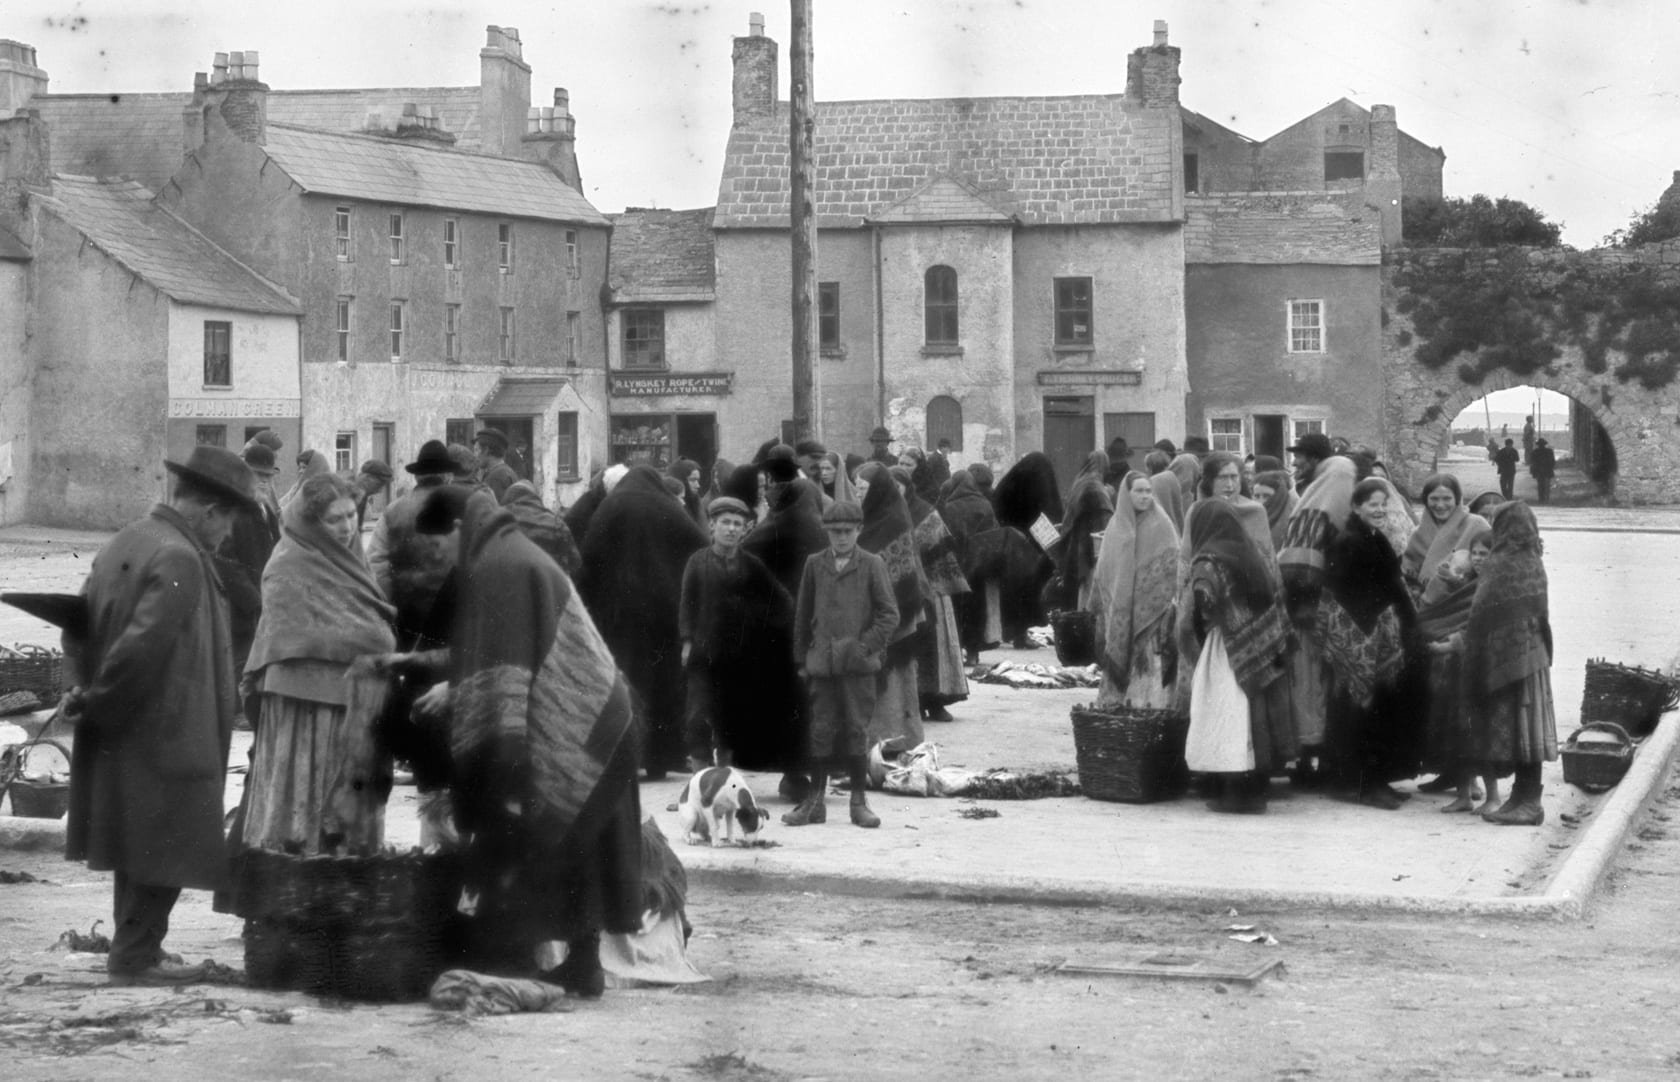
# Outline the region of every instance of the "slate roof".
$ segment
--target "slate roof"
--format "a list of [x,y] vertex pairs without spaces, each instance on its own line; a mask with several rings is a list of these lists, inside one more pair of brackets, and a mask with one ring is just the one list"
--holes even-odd
[[886,209],[874,220],[886,224],[923,224],[961,222],[985,222],[1006,223],[1014,220],[959,182],[948,177],[941,177],[924,186]]
[[42,206],[85,236],[92,245],[166,295],[179,302],[240,311],[292,315],[301,314],[298,303],[154,201],[149,191],[135,181],[63,176],[53,180],[51,197],[41,197]]
[[474,412],[482,416],[529,416],[545,413],[556,397],[571,381],[567,378],[536,378],[502,377]]
[[[1165,109],[1143,109],[1119,95],[1094,96],[884,100],[818,103],[815,130],[816,181],[813,195],[820,228],[856,227],[939,177],[952,177],[994,207],[1028,225],[1173,221],[1172,113]],[[717,229],[788,227],[788,115],[785,101],[771,117],[755,118],[734,128],[728,140],[715,221]]]
[[1361,191],[1343,194],[1328,192],[1288,193],[1251,192],[1187,197],[1184,237],[1186,264],[1254,264],[1381,265],[1381,217],[1378,208],[1365,205]]
[[33,96],[27,104],[48,125],[50,169],[54,174],[90,177],[128,177],[157,192],[176,173],[183,160],[183,111],[191,101],[190,93],[167,94],[53,94]]
[[480,125],[480,89],[476,86],[463,87],[270,90],[268,100],[268,122],[340,132],[364,131],[368,113],[379,113],[387,122],[387,127],[394,128],[405,104],[433,107],[444,130],[456,136],[454,149],[478,153],[482,147]]
[[300,187],[310,192],[405,205],[455,209],[515,217],[605,226],[607,220],[578,192],[542,163],[474,155],[452,150],[410,144],[369,136],[321,131],[269,123],[265,151]]
[[624,213],[609,216],[613,226],[609,249],[607,280],[617,302],[713,300],[715,288],[715,258],[713,234],[714,208],[681,211],[628,207]]

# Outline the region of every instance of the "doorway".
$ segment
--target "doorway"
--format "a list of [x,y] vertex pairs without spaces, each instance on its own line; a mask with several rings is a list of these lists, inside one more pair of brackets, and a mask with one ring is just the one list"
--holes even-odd
[[1254,440],[1253,452],[1258,456],[1263,455],[1277,458],[1280,462],[1286,460],[1288,418],[1284,415],[1265,415],[1257,414],[1253,416]]
[[[372,427],[372,458],[389,466],[394,466],[394,425],[390,423],[374,423]],[[390,485],[368,500],[368,518],[382,514],[389,501],[392,486]]]
[[1044,449],[1054,468],[1060,490],[1065,499],[1073,480],[1090,452],[1095,449],[1095,421],[1094,398],[1090,396],[1062,396],[1044,398]]
[[1142,472],[1144,460],[1156,441],[1156,418],[1153,412],[1104,413],[1104,424],[1105,448],[1111,445],[1116,438],[1124,438],[1128,448],[1127,468]]
[[529,416],[519,417],[496,416],[483,418],[485,425],[501,432],[508,439],[508,449],[504,460],[521,480],[532,480],[534,463],[534,446],[535,418]]
[[676,451],[678,459],[687,459],[699,464],[701,479],[711,478],[711,470],[717,454],[717,436],[715,414],[676,414]]

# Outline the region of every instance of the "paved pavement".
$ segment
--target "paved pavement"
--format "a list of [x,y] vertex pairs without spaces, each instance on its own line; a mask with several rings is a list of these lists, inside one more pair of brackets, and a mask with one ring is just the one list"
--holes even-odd
[[[1492,827],[1472,817],[1440,815],[1444,797],[1417,796],[1397,812],[1382,812],[1277,785],[1271,810],[1259,817],[1215,816],[1192,798],[1140,807],[1074,798],[1019,802],[981,802],[996,818],[963,819],[967,801],[874,794],[870,800],[885,822],[879,831],[860,831],[845,822],[845,796],[833,797],[829,824],[795,830],[780,825],[774,777],[753,779],[775,815],[760,849],[677,846],[697,889],[821,890],[892,896],[949,895],[1028,901],[1260,908],[1316,905],[1532,916],[1576,914],[1669,767],[1680,733],[1680,718],[1671,716],[1642,749],[1627,783],[1599,797],[1563,785],[1557,763],[1545,771],[1547,823],[1538,829]],[[1680,644],[1671,630],[1680,622],[1680,549],[1658,533],[1545,531],[1557,654],[1553,677],[1560,735],[1576,728],[1586,659],[1593,656],[1658,667],[1670,662]],[[1091,691],[1032,691],[976,684],[971,700],[953,709],[957,722],[929,727],[946,764],[974,769],[1073,770],[1075,759],[1068,709],[1095,697]],[[52,540],[44,552],[0,534],[0,588],[75,589],[89,553],[76,542]],[[642,785],[643,805],[674,839],[679,835],[673,804],[681,778]],[[388,839],[399,846],[417,841],[412,789],[398,789],[388,816]],[[40,842],[56,845],[55,827],[0,820],[0,844],[34,830]],[[25,635],[9,615],[0,620],[0,641],[53,641],[49,630]],[[1049,652],[998,651],[986,660],[1050,661]],[[236,799],[241,778],[233,776],[228,797]],[[243,736],[233,760],[243,762]]]

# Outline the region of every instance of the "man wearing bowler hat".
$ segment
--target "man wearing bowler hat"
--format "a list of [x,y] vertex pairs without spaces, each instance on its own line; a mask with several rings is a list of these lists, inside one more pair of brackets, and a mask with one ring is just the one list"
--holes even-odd
[[870,434],[869,440],[872,449],[867,461],[882,462],[890,467],[898,463],[897,457],[888,449],[892,439],[890,431],[883,426],[876,426]]
[[499,505],[507,488],[519,479],[514,469],[505,462],[508,445],[507,437],[501,431],[491,428],[478,431],[474,438],[474,446],[478,453],[479,470],[478,483],[490,490]]
[[97,556],[82,591],[89,611],[86,636],[64,638],[72,684],[61,707],[65,719],[75,726],[66,858],[85,861],[91,870],[114,872],[114,923],[107,969],[112,984],[172,985],[203,979],[204,967],[183,964],[162,951],[170,915],[182,888],[213,890],[224,884],[223,791],[237,692],[228,607],[211,555],[227,537],[239,513],[256,508],[254,476],[245,461],[227,449],[199,445],[183,463],[165,462],[175,481],[170,499],[118,533]]
[[444,443],[436,439],[425,442],[416,460],[404,467],[415,479],[415,489],[389,504],[369,537],[367,551],[368,564],[381,591],[396,608],[396,628],[399,651],[442,647],[443,616],[433,619],[435,603],[456,562],[458,545],[455,534],[422,534],[417,527],[418,513],[434,490],[451,482],[467,484],[470,471],[452,455]]
[[1309,432],[1299,437],[1296,444],[1286,449],[1293,457],[1293,468],[1297,491],[1304,492],[1314,476],[1319,465],[1335,455],[1331,441],[1325,434],[1318,432]]

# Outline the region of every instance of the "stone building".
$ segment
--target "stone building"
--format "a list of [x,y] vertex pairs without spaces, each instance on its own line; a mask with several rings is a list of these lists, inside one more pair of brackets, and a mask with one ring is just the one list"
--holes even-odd
[[[1140,448],[1183,429],[1185,396],[1182,137],[1178,89],[1179,54],[1158,22],[1154,43],[1130,54],[1123,94],[1083,96],[818,102],[815,133],[821,357],[816,366],[817,429],[832,448],[862,449],[873,426],[883,423],[902,441],[926,446],[949,437],[961,460],[1007,465],[1027,450],[1046,449],[1066,482],[1085,454],[1120,433]],[[715,215],[715,311],[720,363],[729,368],[745,424],[719,426],[724,456],[746,455],[791,415],[787,104],[776,100],[778,49],[755,15],[750,34],[734,42],[734,113]]]

